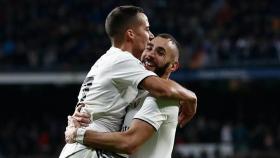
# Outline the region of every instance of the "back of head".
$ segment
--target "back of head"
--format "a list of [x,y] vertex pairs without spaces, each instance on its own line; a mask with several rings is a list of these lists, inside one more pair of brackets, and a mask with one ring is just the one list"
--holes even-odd
[[110,39],[114,39],[123,40],[125,32],[128,28],[132,26],[136,23],[138,19],[137,14],[140,13],[144,13],[143,9],[139,7],[133,6],[120,6],[118,7],[117,7],[110,12],[106,19],[105,26],[106,33],[107,33]]

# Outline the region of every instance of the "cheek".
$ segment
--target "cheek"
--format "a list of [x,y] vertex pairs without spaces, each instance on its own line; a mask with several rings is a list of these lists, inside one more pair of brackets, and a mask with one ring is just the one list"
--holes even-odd
[[158,56],[158,60],[161,65],[165,65],[163,64],[166,63],[166,61],[164,57],[160,56],[159,58]]
[[148,41],[149,39],[149,33],[147,31],[143,31],[142,36],[145,41]]
[[146,56],[147,52],[144,50],[142,54],[141,59],[144,59],[147,55]]
[[165,64],[166,66],[166,62],[167,63],[165,59],[161,59],[159,60],[158,61],[160,66],[163,67]]

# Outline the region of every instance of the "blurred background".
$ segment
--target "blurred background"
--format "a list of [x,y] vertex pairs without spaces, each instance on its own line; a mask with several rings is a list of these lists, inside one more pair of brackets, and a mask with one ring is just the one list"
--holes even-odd
[[182,44],[181,60],[181,68],[173,74],[172,78],[195,92],[198,97],[198,112],[192,121],[184,128],[178,128],[176,136],[173,158],[280,158],[280,114],[278,97],[280,85],[280,2],[276,0],[254,0],[250,1],[232,0],[169,0],[145,1],[133,0],[129,1],[111,0],[66,0],[62,1],[54,0],[0,0],[0,94],[1,98],[0,151],[0,158],[36,157],[50,158],[57,157],[64,145],[64,131],[67,121],[66,116],[73,113],[81,83],[92,65],[110,46],[109,40],[104,30],[104,24],[107,14],[117,5],[132,4],[142,7],[148,15],[152,32],[156,34],[165,32],[173,35]]

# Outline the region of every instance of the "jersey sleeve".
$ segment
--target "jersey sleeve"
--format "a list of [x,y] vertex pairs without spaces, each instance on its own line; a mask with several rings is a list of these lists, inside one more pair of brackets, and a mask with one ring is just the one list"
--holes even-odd
[[139,83],[145,78],[149,76],[155,76],[157,75],[153,72],[145,69],[145,68],[138,59],[137,59],[133,57],[127,57],[123,59],[118,61],[117,63],[112,66],[114,66],[112,69],[112,78],[115,83],[120,84],[130,85],[134,87],[134,88],[138,88]]
[[144,101],[142,106],[139,111],[138,111],[134,117],[134,119],[137,119],[142,120],[148,123],[153,126],[156,130],[158,130],[162,123],[167,119],[167,115],[161,112],[157,105],[156,100],[154,97],[148,96]]

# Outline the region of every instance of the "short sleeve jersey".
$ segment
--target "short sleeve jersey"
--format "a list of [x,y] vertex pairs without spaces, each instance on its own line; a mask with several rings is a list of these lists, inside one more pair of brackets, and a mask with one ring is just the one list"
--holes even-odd
[[86,107],[81,109],[91,114],[91,118],[92,122],[88,128],[93,128],[94,130],[102,132],[119,131],[123,122],[123,119],[126,112],[126,108],[136,97],[138,93],[138,86],[141,81],[145,78],[149,76],[157,75],[150,71],[146,70],[139,60],[132,55],[131,53],[123,51],[115,47],[111,47],[92,67],[87,75],[85,80],[81,88],[78,98],[80,102],[85,103]]
[[[150,158],[158,158],[156,157],[165,158],[170,158],[173,148],[176,131],[176,129],[178,122],[178,113],[179,109],[176,102],[167,102],[158,100],[153,97],[149,96],[136,101],[128,107],[129,109],[126,115],[122,130],[127,130],[133,120],[133,119],[137,119],[145,121],[151,125],[155,128],[156,132],[150,139],[141,146],[137,152],[129,157],[136,158],[143,158],[141,157]],[[168,104],[168,106],[165,105]]]

